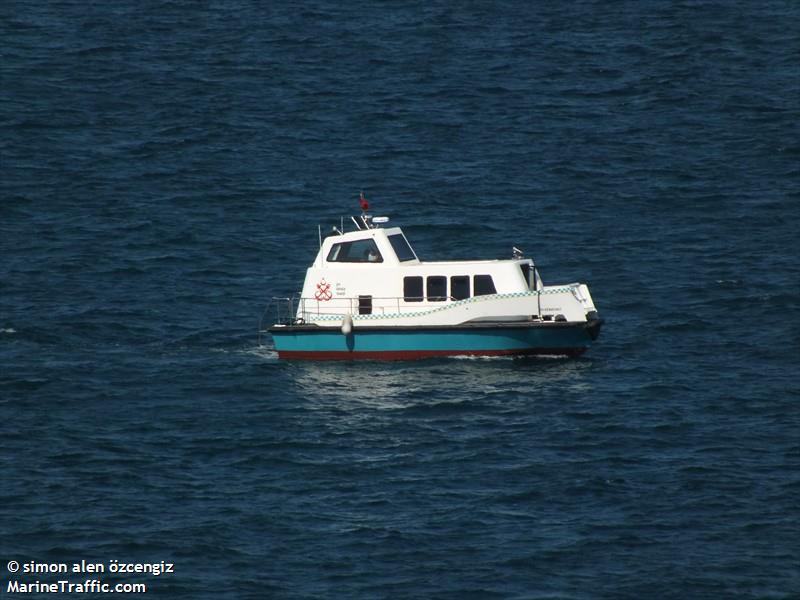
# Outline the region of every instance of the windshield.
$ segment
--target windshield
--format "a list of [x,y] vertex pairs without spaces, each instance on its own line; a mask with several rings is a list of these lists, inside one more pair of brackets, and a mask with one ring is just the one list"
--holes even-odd
[[417,258],[403,234],[395,234],[387,236],[397,256],[398,260],[402,262],[416,259]]
[[327,258],[327,262],[384,262],[373,239],[365,239],[348,242],[339,243],[332,246]]

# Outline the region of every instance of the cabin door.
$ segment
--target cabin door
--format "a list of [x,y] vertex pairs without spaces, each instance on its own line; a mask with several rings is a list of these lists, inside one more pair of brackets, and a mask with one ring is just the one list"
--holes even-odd
[[358,306],[358,311],[360,315],[368,314],[372,314],[372,296],[368,295],[360,295],[358,298],[359,301]]

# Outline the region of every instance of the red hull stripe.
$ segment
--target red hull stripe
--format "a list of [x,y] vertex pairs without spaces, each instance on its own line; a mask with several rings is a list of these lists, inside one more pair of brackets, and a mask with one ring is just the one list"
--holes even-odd
[[411,360],[435,357],[454,356],[506,356],[555,355],[575,357],[582,355],[586,350],[585,346],[576,348],[549,348],[494,350],[414,350],[345,352],[339,351],[279,351],[278,355],[280,359],[304,360]]

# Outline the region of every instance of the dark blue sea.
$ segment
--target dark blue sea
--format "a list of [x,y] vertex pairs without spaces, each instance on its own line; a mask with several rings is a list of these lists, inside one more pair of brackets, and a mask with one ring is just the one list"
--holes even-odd
[[[257,2],[244,0],[101,2],[6,0],[0,6],[0,597],[24,596],[15,585],[62,580],[145,583],[147,598],[208,599],[798,599],[800,593],[800,5],[794,0],[736,0],[520,2]],[[306,363],[278,361],[268,337],[259,344],[257,323],[270,297],[297,294],[318,246],[317,224],[327,228],[357,212],[360,191],[407,236],[422,259],[507,258],[516,245],[536,259],[545,283],[587,282],[605,324],[599,341],[580,359],[439,359],[414,362]],[[25,573],[30,565],[74,564],[83,560],[104,565],[101,575]],[[110,573],[111,564],[173,563],[173,573]],[[94,590],[62,597],[105,597]]]

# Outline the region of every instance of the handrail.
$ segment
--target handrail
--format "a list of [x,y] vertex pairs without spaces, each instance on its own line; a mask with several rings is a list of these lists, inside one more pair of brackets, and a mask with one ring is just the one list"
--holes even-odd
[[[403,296],[372,297],[372,314],[392,314],[392,308],[397,316],[401,316],[407,314],[437,312],[471,302],[492,300],[527,296],[536,298],[540,305],[542,294],[563,292],[568,290],[569,286],[555,286],[538,290],[530,290],[523,292],[491,294],[476,296],[458,300],[451,297],[444,301],[426,302],[401,303]],[[354,315],[359,315],[359,297],[338,297],[322,302],[313,297],[299,297],[297,301],[297,315],[308,321],[313,320],[315,316],[325,315],[326,320],[335,316]],[[540,306],[537,314],[541,314]]]
[[269,330],[264,329],[264,323],[265,319],[268,315],[274,315],[275,318],[270,319],[271,324],[289,325],[295,322],[294,298],[286,297],[273,297],[269,301],[261,315],[258,326],[258,345],[262,346],[262,335]]
[[[259,320],[258,341],[261,346],[262,334],[269,332],[265,327],[265,320],[270,316],[269,325],[282,325],[286,326],[315,320],[314,316],[320,316],[324,321],[340,315],[359,315],[359,297],[338,297],[322,302],[313,297],[273,297],[266,306]],[[541,315],[541,298],[543,294],[567,292],[577,284],[569,284],[560,286],[544,286],[537,290],[529,290],[525,292],[505,293],[483,295],[457,300],[451,297],[441,302],[426,302],[400,303],[406,297],[400,296],[372,297],[372,314],[393,315],[400,316],[415,313],[430,313],[457,307],[465,303],[528,296],[537,298],[539,309],[537,314]],[[310,302],[315,305],[306,307]]]

